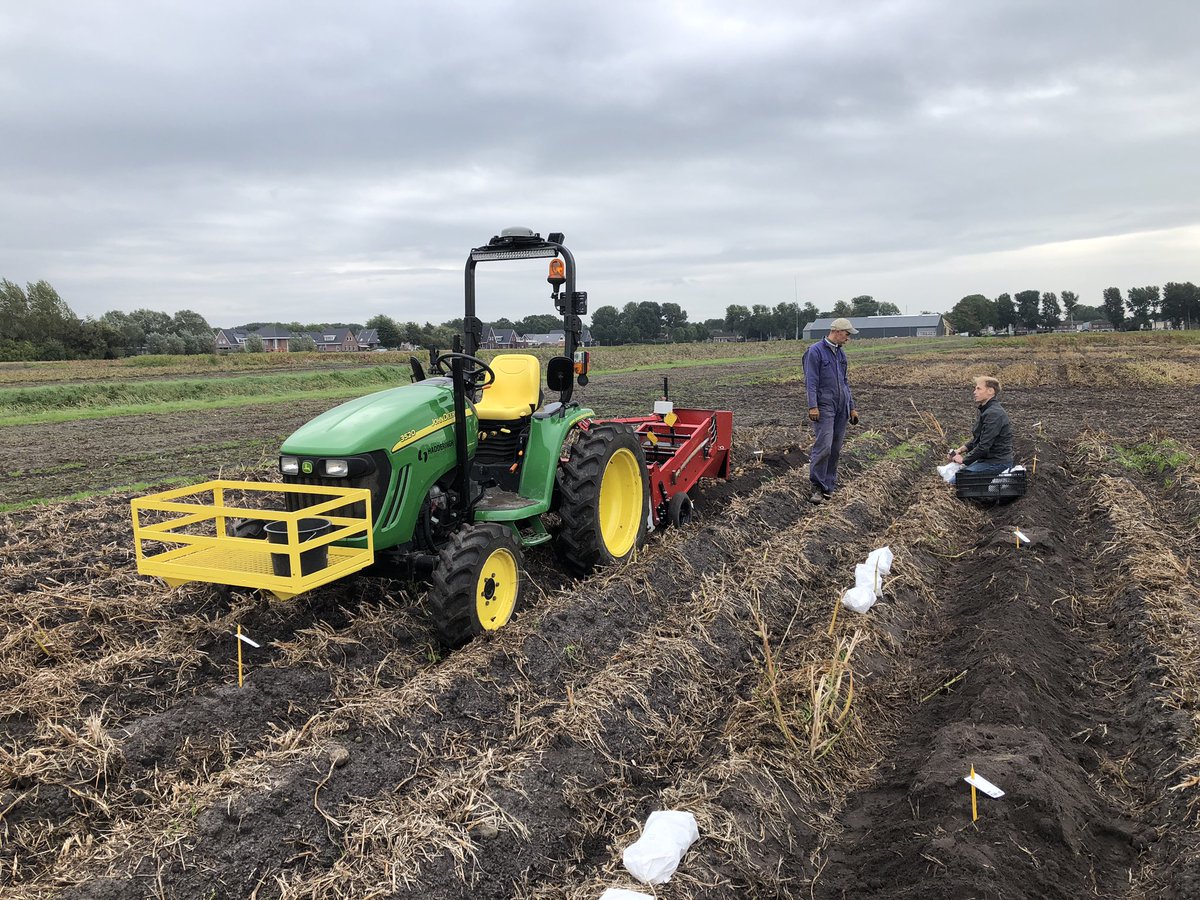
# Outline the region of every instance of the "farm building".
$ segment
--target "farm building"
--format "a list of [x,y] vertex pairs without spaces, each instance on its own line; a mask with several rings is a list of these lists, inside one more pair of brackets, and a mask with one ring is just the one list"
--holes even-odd
[[[911,337],[923,337],[944,336],[953,334],[953,328],[941,314],[923,314],[921,315],[902,315],[855,317],[849,318],[852,324],[858,331],[857,338]],[[828,335],[833,318],[820,318],[804,327],[803,336],[805,340],[819,339]]]

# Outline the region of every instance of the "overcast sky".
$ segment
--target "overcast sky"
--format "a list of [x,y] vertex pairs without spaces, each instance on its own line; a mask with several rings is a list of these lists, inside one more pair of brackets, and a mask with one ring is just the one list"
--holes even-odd
[[[949,309],[963,294],[1070,289],[1097,306],[1102,288],[1200,279],[1200,9],[1193,0],[1055,3],[1042,0],[758,2],[339,2],[37,1],[0,9],[0,276],[21,283],[47,279],[80,316],[121,309],[197,310],[216,327],[260,320],[363,321],[375,314],[435,323],[462,313],[462,268],[469,250],[510,224],[565,233],[593,307],[646,299],[681,303],[693,320],[722,315],[728,303],[811,301],[822,308],[866,292],[910,312]],[[481,267],[479,314],[485,319],[552,311],[541,262]]]

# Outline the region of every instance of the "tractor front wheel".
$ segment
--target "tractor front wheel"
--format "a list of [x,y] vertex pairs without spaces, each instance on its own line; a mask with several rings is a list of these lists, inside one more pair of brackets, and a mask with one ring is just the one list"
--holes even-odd
[[616,423],[598,423],[579,435],[572,446],[568,460],[560,464],[558,475],[559,513],[562,523],[556,542],[556,549],[564,567],[577,577],[585,577],[596,567],[627,560],[646,539],[649,491],[647,469],[639,441],[630,427]]
[[463,526],[439,553],[427,601],[443,644],[453,649],[486,632],[497,630],[506,624],[519,607],[525,580],[520,543],[511,528],[494,522]]

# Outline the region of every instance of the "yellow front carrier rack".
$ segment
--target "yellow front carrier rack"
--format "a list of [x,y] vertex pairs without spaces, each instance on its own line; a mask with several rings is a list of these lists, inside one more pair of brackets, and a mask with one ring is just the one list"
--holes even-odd
[[[283,601],[367,567],[373,562],[373,534],[370,490],[365,489],[223,480],[213,480],[192,486],[158,493],[133,500],[131,504],[138,572],[163,578],[172,588],[192,581],[264,589]],[[229,535],[231,520],[262,522],[270,539]],[[265,508],[264,504],[279,495],[305,495],[292,503],[300,508],[291,511]],[[364,546],[333,545],[353,539]]]

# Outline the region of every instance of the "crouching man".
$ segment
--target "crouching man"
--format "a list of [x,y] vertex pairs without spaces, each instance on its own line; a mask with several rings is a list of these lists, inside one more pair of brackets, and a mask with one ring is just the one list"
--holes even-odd
[[965,465],[961,472],[983,474],[997,474],[1013,466],[1013,440],[1011,424],[1007,413],[999,401],[1000,382],[995,378],[981,375],[975,379],[973,396],[979,412],[971,440],[949,453],[951,461]]

